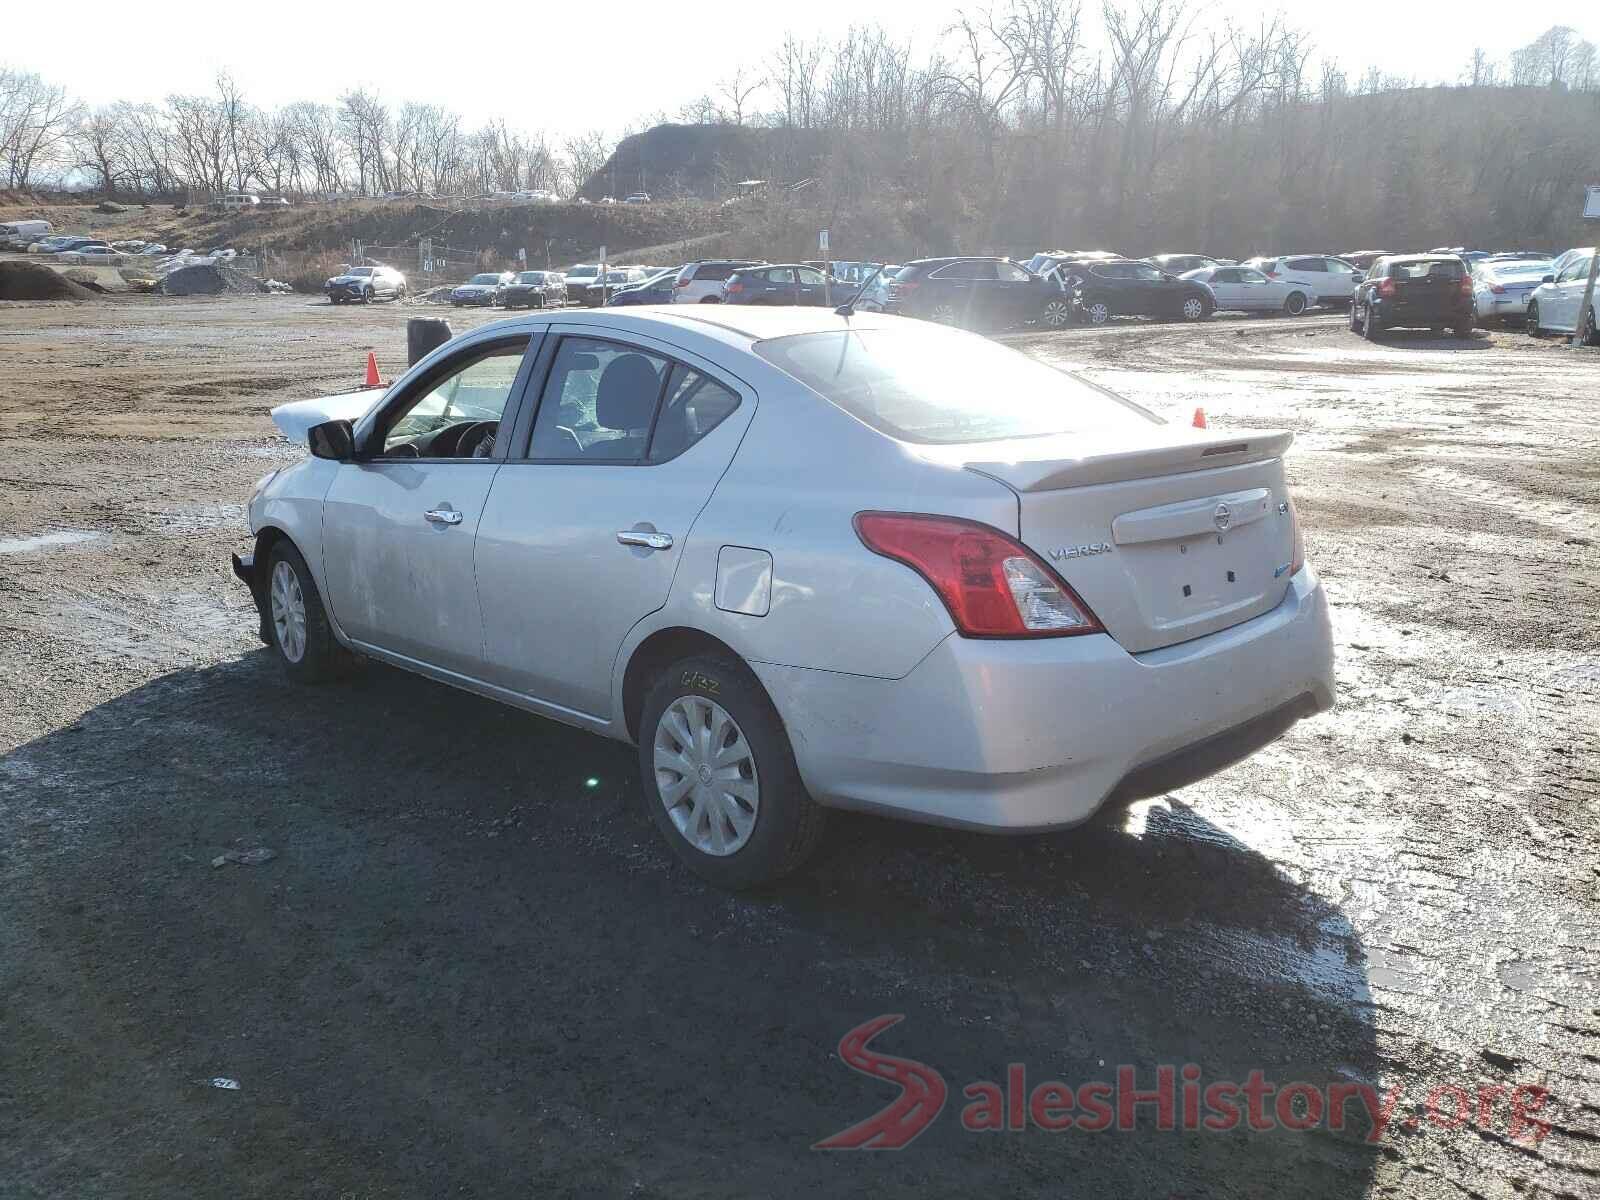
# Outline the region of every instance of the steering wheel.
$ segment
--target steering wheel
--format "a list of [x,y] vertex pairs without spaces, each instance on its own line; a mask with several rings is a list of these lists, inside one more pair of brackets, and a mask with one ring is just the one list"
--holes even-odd
[[481,421],[468,426],[459,436],[453,457],[471,458],[478,459],[492,457],[498,425],[497,421]]

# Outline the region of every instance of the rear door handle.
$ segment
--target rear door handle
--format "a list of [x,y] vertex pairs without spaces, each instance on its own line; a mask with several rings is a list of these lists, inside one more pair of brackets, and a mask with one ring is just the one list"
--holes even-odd
[[423,514],[426,520],[436,524],[454,526],[462,523],[463,515],[460,511],[448,508],[426,510]]
[[672,547],[674,538],[668,533],[633,530],[617,531],[616,538],[620,544],[641,547],[653,550],[666,550]]

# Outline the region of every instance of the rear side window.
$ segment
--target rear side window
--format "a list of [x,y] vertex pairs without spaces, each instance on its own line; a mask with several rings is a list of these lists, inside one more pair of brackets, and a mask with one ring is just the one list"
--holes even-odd
[[754,352],[830,402],[880,432],[903,441],[926,444],[953,444],[1149,426],[1156,419],[1134,406],[1014,350],[982,338],[905,322],[906,328],[870,328],[795,335],[758,342]]
[[692,277],[699,281],[724,281],[730,278],[735,271],[734,267],[724,264],[704,264],[695,268]]
[[1327,264],[1321,258],[1301,258],[1288,261],[1289,269],[1302,272],[1318,272],[1327,273]]
[[673,366],[662,406],[649,445],[647,461],[657,463],[674,458],[704,437],[731,414],[740,405],[738,395],[701,372],[678,364]]
[[914,264],[902,267],[891,277],[896,281],[910,281],[917,278],[923,268],[919,265]]

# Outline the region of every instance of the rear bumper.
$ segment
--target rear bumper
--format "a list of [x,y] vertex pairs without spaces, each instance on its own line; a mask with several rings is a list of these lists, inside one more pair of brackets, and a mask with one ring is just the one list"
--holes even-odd
[[1283,603],[1267,614],[1211,635],[1133,656],[1106,635],[1043,641],[981,641],[949,636],[905,678],[889,680],[753,663],[785,721],[803,778],[818,802],[940,824],[996,831],[1038,831],[1071,827],[1091,817],[1108,799],[1131,800],[1191,783],[1266,746],[1301,717],[1333,707],[1334,695],[1331,630],[1325,595],[1313,572],[1306,568],[1293,578]]

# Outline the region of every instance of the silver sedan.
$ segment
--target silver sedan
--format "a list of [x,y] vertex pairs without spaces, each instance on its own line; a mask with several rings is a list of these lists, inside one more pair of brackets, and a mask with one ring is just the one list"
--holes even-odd
[[1182,274],[1182,278],[1203,283],[1212,290],[1217,311],[1282,312],[1298,315],[1311,302],[1303,289],[1285,279],[1273,279],[1253,268],[1242,266],[1218,266],[1197,269]]
[[248,506],[253,552],[234,559],[259,608],[261,634],[294,680],[325,681],[352,652],[637,746],[646,804],[665,839],[688,865],[721,886],[751,886],[793,870],[817,844],[828,809],[852,808],[983,830],[1047,830],[1079,824],[1102,807],[1179,787],[1250,753],[1334,699],[1328,603],[1305,554],[1282,464],[1289,433],[1175,427],[1112,394],[975,335],[892,317],[803,309],[700,308],[541,313],[480,327],[438,348],[388,389],[284,404],[272,416],[311,456],[260,481]]

